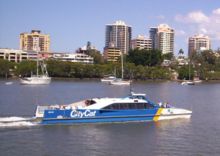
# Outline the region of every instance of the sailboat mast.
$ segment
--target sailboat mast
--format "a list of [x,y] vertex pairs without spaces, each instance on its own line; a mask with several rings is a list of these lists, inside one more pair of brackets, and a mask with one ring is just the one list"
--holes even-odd
[[124,70],[123,67],[124,69],[123,64],[123,53],[121,51],[121,66],[122,66],[121,70],[122,68],[121,75],[122,73],[121,77],[123,80],[123,74]]
[[189,60],[189,81],[190,79],[190,58]]
[[37,53],[37,78],[39,74],[38,68],[39,64],[38,58],[39,52],[39,48],[38,46]]

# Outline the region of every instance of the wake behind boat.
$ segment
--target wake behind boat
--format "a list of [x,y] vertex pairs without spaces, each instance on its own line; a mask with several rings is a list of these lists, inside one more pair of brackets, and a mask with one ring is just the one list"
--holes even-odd
[[38,106],[36,110],[35,116],[38,121],[39,119],[41,124],[63,124],[86,123],[95,123],[118,122],[130,122],[151,121],[155,121],[168,119],[185,118],[191,118],[192,111],[184,109],[172,107],[165,104],[157,104],[152,102],[145,97],[147,95],[143,94],[132,93],[128,96],[123,98],[95,98],[89,99],[66,105]]

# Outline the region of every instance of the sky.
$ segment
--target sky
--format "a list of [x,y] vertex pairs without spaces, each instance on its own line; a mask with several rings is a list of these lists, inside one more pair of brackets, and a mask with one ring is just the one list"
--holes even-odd
[[155,27],[161,24],[167,24],[175,30],[175,41],[174,45],[175,49],[175,55],[177,55],[180,48],[184,50],[186,56],[188,52],[187,44],[188,38],[196,34],[203,34],[208,35],[211,39],[212,49],[215,50],[220,46],[220,0],[0,0],[0,48],[10,48],[19,49],[19,34],[23,32],[29,32],[34,29],[40,30],[45,34],[49,34],[51,41],[51,51],[58,52],[73,52],[78,48],[84,46],[89,40],[98,50],[102,51],[105,44],[105,25],[114,23],[117,20],[122,20],[128,25],[132,26],[132,38],[136,37],[140,34],[149,37],[149,31],[150,27]]

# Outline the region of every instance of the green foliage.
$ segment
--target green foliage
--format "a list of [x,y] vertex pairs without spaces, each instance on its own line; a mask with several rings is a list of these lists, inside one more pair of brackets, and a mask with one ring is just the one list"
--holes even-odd
[[181,66],[183,67],[179,68],[178,72],[179,76],[178,79],[192,80],[194,76],[194,70],[191,65],[190,68],[188,65],[184,65],[186,66]]
[[[214,74],[217,73],[220,71],[220,58],[216,56],[214,52],[210,50],[207,50],[200,53],[194,53],[190,56],[191,62],[195,65],[195,69],[197,72],[199,77],[204,80],[208,79],[220,79],[220,77],[218,78],[218,74]],[[210,71],[216,71],[214,72],[214,73]]]
[[51,77],[70,77],[71,73],[71,62],[65,62],[54,60],[51,60],[47,61],[47,68],[48,72]]
[[[76,78],[101,78],[106,75],[113,75],[115,70],[116,70],[116,76],[120,78],[121,76],[121,63],[96,64],[84,64],[78,63],[68,62],[53,60],[48,60],[46,63],[48,72],[51,77],[55,77]],[[154,79],[170,79],[170,73],[168,69],[160,67],[161,66],[156,67],[152,67],[139,65],[137,66],[136,67],[134,63],[125,63],[124,66],[124,78],[127,79],[137,79],[141,80]],[[36,62],[34,61],[24,61],[20,63],[19,62],[16,73],[17,75],[26,76],[30,76],[32,72],[34,75],[36,72]]]
[[104,59],[100,52],[96,50],[92,49],[88,49],[87,52],[88,55],[94,58],[94,64],[100,64],[104,63]]
[[169,60],[171,60],[173,57],[173,53],[166,53],[168,54],[164,54],[162,55],[164,59]]
[[159,65],[161,64],[163,60],[161,51],[157,50],[152,50],[140,49],[142,50],[138,49],[133,49],[135,50],[130,50],[128,54],[127,59],[128,62],[133,63],[137,66],[139,65],[148,66],[154,66]]
[[9,75],[10,69],[13,68],[13,63],[12,63],[7,60],[0,59],[0,77],[5,77],[6,79]]
[[[47,62],[49,75],[53,77],[61,77],[82,78],[101,78],[105,75],[113,75],[114,73],[115,68],[116,70],[116,75],[117,77],[121,77],[121,64],[119,63],[99,64],[93,64],[95,65],[78,63],[64,62],[51,60]],[[170,79],[170,74],[169,70],[161,67],[148,67],[140,65],[139,66],[135,66],[135,64],[131,63],[125,63],[124,66],[124,78],[128,79],[132,79],[131,78],[144,80],[149,79]]]
[[179,55],[183,55],[184,53],[183,49],[180,49],[178,53]]
[[205,76],[205,80],[220,80],[220,72],[219,71],[215,72],[214,71],[212,72],[207,72]]
[[213,52],[208,50],[206,51],[205,51],[201,53],[203,60],[209,64],[210,64],[214,65],[216,62],[215,63],[216,59],[216,58]]
[[26,76],[30,76],[32,74],[36,74],[36,62],[34,61],[23,61],[17,65],[16,74],[23,77]]

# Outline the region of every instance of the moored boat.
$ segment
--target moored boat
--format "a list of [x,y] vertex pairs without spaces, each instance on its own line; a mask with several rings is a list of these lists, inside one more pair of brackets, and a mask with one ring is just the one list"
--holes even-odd
[[45,85],[50,83],[51,81],[51,77],[49,77],[46,66],[46,63],[45,65],[43,61],[40,65],[41,67],[41,72],[43,73],[39,74],[39,65],[38,50],[37,52],[37,62],[36,71],[36,75],[32,75],[32,73],[30,77],[26,77],[20,78],[20,84],[25,85]]
[[35,115],[36,119],[40,120],[42,124],[63,124],[86,123],[94,123],[117,122],[130,122],[151,121],[155,121],[168,119],[183,118],[191,118],[192,111],[184,109],[172,107],[166,104],[157,104],[147,99],[145,94],[130,93],[132,94],[128,96],[123,98],[94,98],[66,105],[38,106]]
[[38,85],[49,84],[51,82],[51,78],[46,75],[32,75],[31,77],[27,77],[23,78],[20,79],[20,84],[27,85]]
[[105,77],[101,79],[101,82],[104,82],[109,83],[115,80],[117,78],[114,76],[107,76],[109,77]]
[[130,85],[131,81],[132,80],[124,80],[117,78],[119,79],[116,79],[110,82],[109,84],[114,85]]
[[192,81],[188,80],[190,81],[184,81],[180,84],[183,85],[195,85],[194,81]]

